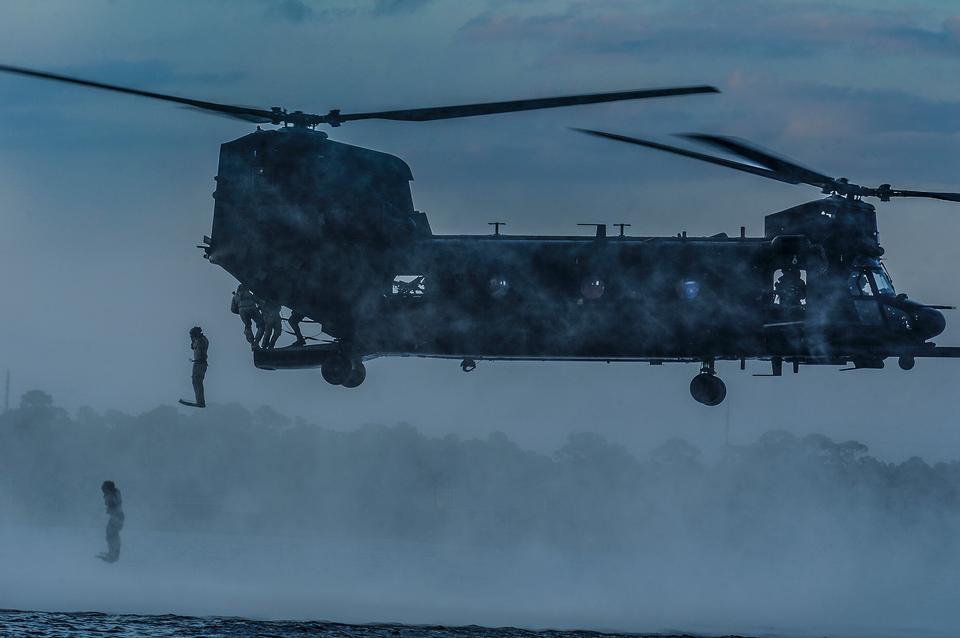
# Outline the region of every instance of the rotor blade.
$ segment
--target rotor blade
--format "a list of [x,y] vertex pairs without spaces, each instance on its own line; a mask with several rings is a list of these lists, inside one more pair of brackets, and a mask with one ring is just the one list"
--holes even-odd
[[775,172],[791,178],[796,183],[805,183],[822,188],[832,187],[835,183],[835,179],[799,165],[793,161],[778,156],[750,145],[744,141],[733,138],[706,134],[681,134],[681,137],[694,140],[737,155],[766,167]]
[[381,119],[405,121],[427,121],[552,108],[627,100],[706,93],[718,93],[719,90],[711,86],[680,87],[603,93],[473,104],[348,114],[336,114],[336,120],[347,121],[369,119]]
[[909,190],[898,190],[889,190],[889,196],[894,197],[919,197],[936,199],[955,202],[960,202],[960,193],[942,192],[917,191]]
[[181,104],[199,109],[217,112],[249,121],[268,123],[275,121],[275,114],[269,110],[210,102],[157,93],[92,81],[56,74],[0,64],[0,72],[3,72],[56,81],[105,90],[144,97]]
[[591,135],[651,148],[695,159],[745,172],[790,184],[798,184],[798,181],[790,177],[771,170],[713,156],[672,146],[637,138],[594,130],[576,128],[575,130]]
[[277,123],[273,120],[271,120],[255,115],[251,115],[236,113],[227,113],[194,106],[182,106],[178,108],[186,110],[199,112],[205,115],[226,118],[233,120],[241,120],[257,124],[270,123]]

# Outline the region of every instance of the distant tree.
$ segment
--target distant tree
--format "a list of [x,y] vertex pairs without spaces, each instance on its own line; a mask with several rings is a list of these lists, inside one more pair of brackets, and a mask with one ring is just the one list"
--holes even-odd
[[254,411],[252,416],[253,424],[258,427],[279,428],[284,428],[289,427],[292,421],[289,417],[281,414],[269,406],[264,405],[259,407]]
[[651,452],[651,459],[655,464],[682,471],[699,471],[701,467],[701,451],[684,439],[676,438],[670,438],[663,444]]
[[53,398],[49,393],[37,389],[26,391],[21,397],[20,402],[20,409],[28,410],[35,409],[45,409],[52,408],[53,404]]

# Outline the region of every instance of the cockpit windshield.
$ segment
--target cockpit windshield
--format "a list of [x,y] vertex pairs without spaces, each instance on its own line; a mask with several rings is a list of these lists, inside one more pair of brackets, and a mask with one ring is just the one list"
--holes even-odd
[[878,269],[871,269],[876,285],[877,291],[879,295],[894,295],[895,293],[894,287],[890,278],[885,268],[882,267]]
[[871,296],[875,294],[883,296],[895,296],[895,290],[891,279],[883,264],[875,259],[870,259],[856,262],[848,282],[849,293],[854,296]]
[[870,271],[858,269],[852,272],[848,283],[849,293],[854,296],[873,296],[873,291],[867,273]]

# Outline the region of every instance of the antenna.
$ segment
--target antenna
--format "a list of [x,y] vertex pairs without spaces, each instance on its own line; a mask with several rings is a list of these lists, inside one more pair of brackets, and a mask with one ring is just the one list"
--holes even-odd
[[730,414],[730,402],[728,401],[726,406],[725,425],[725,437],[724,446],[725,452],[729,450]]

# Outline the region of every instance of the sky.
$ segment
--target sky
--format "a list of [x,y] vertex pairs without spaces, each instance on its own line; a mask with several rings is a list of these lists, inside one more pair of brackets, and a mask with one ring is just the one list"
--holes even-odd
[[[584,2],[526,0],[317,2],[286,0],[167,2],[0,2],[0,62],[209,100],[323,113],[332,108],[360,111],[689,84],[716,84],[723,93],[428,123],[362,122],[329,131],[334,139],[399,155],[412,167],[414,201],[437,233],[488,233],[487,221],[508,221],[508,233],[576,234],[579,222],[630,223],[636,235],[762,232],[764,215],[818,197],[815,189],[781,184],[572,133],[567,127],[596,128],[668,141],[671,133],[695,131],[740,136],[825,172],[866,184],[930,190],[957,190],[960,138],[960,9],[951,1],[731,2],[595,0]],[[807,368],[779,379],[755,378],[767,366],[719,364],[729,397],[718,409],[697,405],[687,391],[697,366],[581,363],[485,363],[464,375],[454,360],[380,359],[369,363],[366,383],[353,391],[326,385],[317,371],[266,372],[254,369],[239,320],[228,311],[233,278],[203,260],[196,244],[210,230],[219,145],[250,132],[251,125],[161,103],[10,76],[0,79],[0,294],[5,302],[0,368],[11,370],[13,400],[28,388],[43,387],[63,406],[141,412],[190,394],[188,327],[201,324],[211,339],[208,401],[263,405],[333,428],[408,422],[431,434],[477,436],[500,430],[527,447],[552,451],[573,431],[595,431],[640,453],[678,435],[711,452],[774,428],[862,440],[879,456],[896,461],[917,454],[931,460],[960,458],[955,401],[960,361],[921,360],[914,370],[855,371]],[[959,207],[946,202],[904,200],[880,206],[881,241],[898,291],[935,305],[960,303],[960,278],[954,276]],[[960,345],[960,317],[954,312],[938,344]]]

